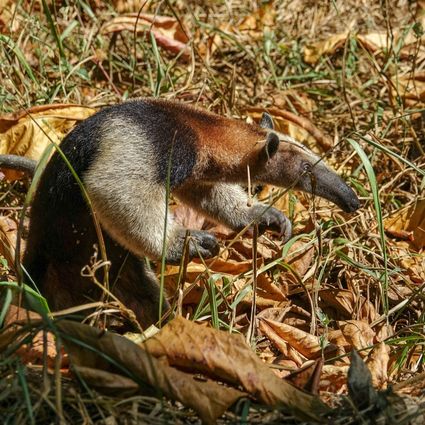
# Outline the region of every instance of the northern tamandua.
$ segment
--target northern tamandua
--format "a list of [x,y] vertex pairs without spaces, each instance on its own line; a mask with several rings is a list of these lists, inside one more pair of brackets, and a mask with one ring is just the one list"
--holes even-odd
[[[174,196],[212,219],[238,231],[256,220],[261,230],[272,229],[289,239],[291,232],[290,222],[281,211],[258,203],[248,208],[246,192],[238,185],[246,183],[248,166],[252,182],[300,189],[330,200],[347,212],[354,212],[359,206],[359,200],[350,187],[317,156],[288,136],[274,131],[271,117],[265,113],[259,125],[252,125],[172,101],[153,99],[139,99],[106,108],[78,124],[63,140],[61,149],[84,184],[103,228],[107,255],[111,263],[109,279],[114,294],[128,307],[132,309],[143,327],[158,320],[160,294],[157,280],[142,258],[160,259],[163,247],[167,184]],[[100,291],[81,271],[90,261],[97,238],[92,218],[75,178],[57,151],[49,161],[40,180],[32,205],[29,234],[23,262],[25,268],[54,310],[61,309],[99,299]],[[180,262],[187,230],[176,225],[169,214],[166,229],[166,262],[175,264]],[[220,245],[210,232],[190,231],[189,256],[209,258],[218,254]]]

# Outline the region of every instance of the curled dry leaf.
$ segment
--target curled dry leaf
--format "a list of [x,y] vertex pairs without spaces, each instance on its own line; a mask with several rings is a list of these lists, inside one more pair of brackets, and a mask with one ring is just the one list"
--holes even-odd
[[161,16],[144,13],[131,13],[116,17],[104,24],[100,31],[104,34],[115,32],[128,31],[139,33],[152,33],[158,45],[175,54],[181,53],[186,59],[189,55],[189,50],[187,46],[189,39],[187,35],[188,31],[174,18],[165,16]]
[[338,324],[341,330],[344,337],[354,350],[355,349],[359,351],[365,348],[369,347],[373,344],[375,333],[371,328],[368,323],[358,320],[349,320],[347,321],[339,321]]
[[336,346],[340,349],[344,350],[344,352],[349,351],[351,347],[349,343],[345,338],[341,330],[337,329],[338,330],[332,330],[328,332],[327,337],[328,341]]
[[[80,367],[90,368],[90,380],[96,380],[96,369],[100,369],[99,379],[106,379],[103,371],[110,372],[112,363],[134,380],[149,385],[152,392],[164,395],[170,399],[179,401],[184,405],[194,409],[205,423],[212,424],[238,399],[246,394],[239,390],[221,385],[208,379],[200,380],[191,374],[180,371],[159,360],[131,341],[119,335],[109,332],[105,332],[87,325],[65,320],[57,323],[57,327],[61,332],[62,340],[70,357],[71,364]],[[197,329],[198,334],[203,334]]]
[[328,354],[335,353],[336,347],[329,345],[323,350],[320,344],[318,337],[286,324],[277,322],[263,318],[262,321],[279,337],[294,348],[300,353],[308,359],[314,359],[320,357],[323,353]]
[[366,363],[372,376],[372,382],[374,387],[379,389],[386,388],[388,380],[388,368],[390,357],[389,358],[390,349],[383,341],[373,348],[368,357]]
[[202,230],[205,222],[205,216],[185,204],[178,204],[172,209],[173,215],[177,224],[188,229],[198,230]]
[[326,408],[321,404],[320,400],[297,389],[288,383],[277,378],[272,370],[255,355],[246,343],[242,335],[231,334],[202,326],[179,317],[170,322],[156,335],[145,342],[142,346],[146,351],[156,357],[165,357],[170,365],[198,372],[237,386],[242,386],[246,392],[254,396],[262,402],[272,406],[282,404],[287,406],[299,415],[317,418]]

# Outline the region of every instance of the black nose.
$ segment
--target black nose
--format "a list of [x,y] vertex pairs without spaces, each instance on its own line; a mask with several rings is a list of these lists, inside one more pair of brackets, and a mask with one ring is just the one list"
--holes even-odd
[[350,213],[354,212],[360,208],[360,202],[356,194],[350,189],[352,193],[350,197],[346,199],[345,200],[344,206],[342,206],[343,210],[348,213]]

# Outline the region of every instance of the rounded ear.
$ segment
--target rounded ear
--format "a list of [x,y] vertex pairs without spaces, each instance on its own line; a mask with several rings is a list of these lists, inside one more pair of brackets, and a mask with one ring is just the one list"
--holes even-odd
[[267,138],[264,146],[261,153],[261,156],[263,160],[267,161],[271,158],[277,153],[279,146],[280,141],[278,136],[276,133],[270,132],[267,136]]
[[261,119],[259,123],[259,126],[266,129],[270,129],[272,130],[274,129],[274,125],[272,116],[266,112],[264,112]]

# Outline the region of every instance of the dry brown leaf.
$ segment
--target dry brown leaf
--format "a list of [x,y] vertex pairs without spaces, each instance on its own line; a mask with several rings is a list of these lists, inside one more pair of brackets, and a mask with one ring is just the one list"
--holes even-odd
[[[201,41],[197,43],[197,53],[203,58],[205,65],[209,65],[211,60],[215,53],[223,44],[223,40],[219,32],[213,32],[208,35],[205,41]],[[229,32],[229,25],[230,24],[226,23],[219,26],[220,31],[224,33]],[[195,39],[198,40],[201,36],[201,34],[204,35],[206,34],[200,28]]]
[[[17,222],[6,216],[0,216],[0,255],[4,256],[7,260],[9,264],[14,264],[17,233]],[[24,251],[21,246],[21,253]]]
[[276,377],[271,369],[255,355],[246,343],[242,335],[231,334],[202,326],[179,317],[169,323],[156,335],[145,342],[142,346],[155,357],[166,357],[170,365],[203,373],[208,376],[213,376],[228,383],[241,386],[250,394],[254,395],[262,402],[268,405],[275,406],[282,403],[302,415],[304,409],[314,409],[307,414],[316,417],[324,407],[319,400],[297,389]]
[[[54,367],[57,355],[55,339],[51,332],[40,331],[30,339],[28,343],[20,345],[16,353],[25,364],[42,364],[46,359],[48,367]],[[23,328],[21,327],[32,324],[37,325],[41,320],[41,315],[13,304],[11,304],[5,318],[4,325],[7,329],[2,333],[2,338],[12,338],[13,343],[17,342],[27,335],[28,330],[22,334]],[[67,356],[62,356],[61,361],[61,367],[67,366],[68,362]]]
[[401,57],[404,58],[408,57],[409,53],[409,45],[417,43],[417,38],[410,31],[406,38],[404,31],[396,31],[398,30],[392,32],[393,40],[389,40],[387,32],[379,32],[357,35],[353,34],[348,31],[343,33],[333,35],[325,40],[314,43],[304,48],[304,61],[312,65],[316,64],[319,60],[321,56],[334,54],[339,49],[343,48],[349,35],[354,38],[367,50],[374,55],[389,47],[391,43],[396,44],[403,36],[404,51],[400,52]]
[[299,369],[291,373],[286,379],[291,382],[296,386],[314,394],[319,394],[319,387],[320,377],[323,366],[323,359],[321,358],[314,361],[308,362]]
[[116,17],[104,24],[100,31],[104,34],[115,32],[128,31],[139,33],[147,33],[152,32],[158,45],[175,54],[181,53],[183,57],[189,57],[189,50],[187,46],[189,39],[187,35],[188,33],[187,28],[182,28],[179,22],[174,18],[165,16],[161,16],[144,13],[131,13]]
[[356,317],[363,320],[367,320],[369,322],[373,322],[377,317],[376,311],[372,303],[362,296],[355,296],[352,291],[341,289],[324,289],[319,291],[319,295],[321,299],[320,307],[325,308],[329,306],[335,309],[343,318],[350,319]]
[[297,367],[301,367],[305,360],[305,357],[302,356],[295,350],[285,341],[284,341],[274,329],[274,328],[268,325],[267,320],[259,320],[259,329],[263,335],[267,337],[277,349],[281,352],[284,359],[293,361]]
[[[246,258],[252,258],[253,240],[251,239],[244,238],[234,242],[232,245],[232,249],[235,250]],[[257,241],[257,255],[262,257],[265,261],[275,259],[277,253],[276,249],[271,249],[270,247],[264,239],[260,237]]]
[[36,107],[13,114],[5,114],[0,117],[0,154],[13,154],[25,156],[37,160],[40,158],[46,147],[50,145],[52,140],[57,143],[61,141],[65,135],[74,126],[76,122],[87,118],[95,112],[95,109],[81,106],[73,105],[59,104],[57,105],[45,105],[42,107]]
[[419,250],[425,247],[425,199],[419,199],[413,205],[408,208],[404,208],[394,213],[384,221],[385,230],[389,234],[398,238],[406,239],[412,242],[413,246],[418,250]]
[[347,377],[349,368],[349,366],[324,365],[320,381],[319,390],[337,394],[339,394],[346,390]]
[[[287,257],[285,258],[285,262],[289,264],[292,270],[302,279],[310,269],[314,256],[314,246],[309,246],[303,242],[298,241],[293,244],[288,253]],[[284,275],[290,275],[289,271]],[[298,283],[298,281],[295,282]]]
[[320,357],[323,353],[328,354],[337,350],[334,346],[328,345],[323,351],[318,337],[286,324],[277,322],[263,318],[259,321],[264,321],[282,340],[286,342],[308,359],[314,359]]
[[389,358],[390,349],[383,341],[373,348],[368,357],[366,363],[371,373],[373,386],[378,389],[386,388],[388,381],[388,368],[390,357]]
[[177,224],[188,229],[198,230],[202,230],[205,222],[205,216],[185,204],[179,204],[172,208],[173,215]]
[[[133,342],[117,334],[102,331],[87,325],[65,320],[57,323],[57,327],[62,333],[62,339],[64,343],[72,364],[81,367],[110,371],[110,364],[104,359],[109,358],[116,364],[122,365],[132,376],[146,383],[170,399],[180,401],[183,405],[193,408],[200,416],[203,421],[208,424],[214,424],[217,418],[223,414],[236,400],[246,394],[231,387],[226,387],[208,379],[201,380],[190,374],[182,372],[155,358]],[[92,378],[95,379],[95,371],[91,370]],[[101,357],[98,353],[102,353]]]
[[339,348],[346,349],[346,351],[349,351],[350,347],[350,345],[345,338],[341,330],[337,329],[338,330],[333,330],[328,332],[327,337],[328,341],[333,344]]
[[278,286],[268,274],[262,272],[257,278],[257,288],[261,291],[263,291],[267,298],[275,300],[280,302],[287,301],[287,298],[281,287]]
[[255,12],[250,15],[246,16],[239,24],[235,29],[235,31],[244,35],[248,38],[252,40],[264,37],[264,31],[267,30],[275,24],[275,20],[276,10],[272,2],[268,2],[262,4]]
[[414,107],[413,106],[419,107],[423,105],[425,101],[425,71],[418,71],[413,74],[409,73],[408,75],[396,76],[391,79],[392,82],[391,87],[391,93],[394,99],[401,98],[406,106]]
[[392,326],[384,321],[374,327],[374,332],[375,330],[376,334],[375,338],[377,342],[382,342],[387,339],[394,335],[394,330]]
[[19,4],[14,1],[10,0],[0,0],[0,34],[8,34],[17,32],[20,26],[21,22],[20,15],[14,13]]
[[140,391],[139,385],[131,379],[121,375],[96,368],[74,365],[73,368],[84,380],[91,387],[105,394],[109,394],[112,396],[118,394],[122,397],[128,397]]
[[344,337],[353,349],[354,348],[361,353],[359,354],[365,355],[361,350],[372,345],[375,335],[375,333],[366,322],[358,320],[348,320],[346,321],[339,321],[338,324],[341,330]]

